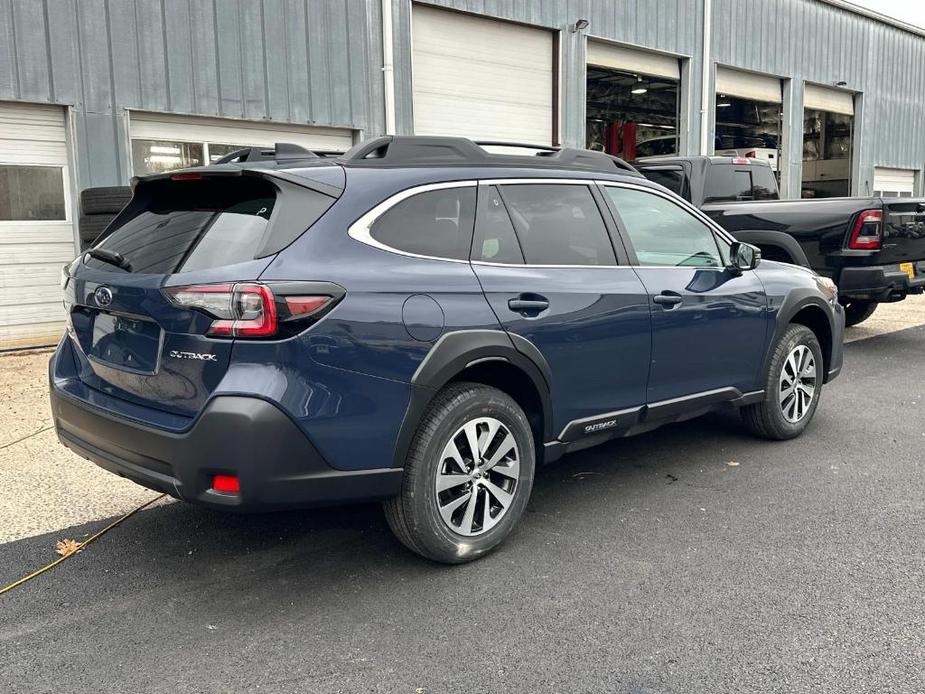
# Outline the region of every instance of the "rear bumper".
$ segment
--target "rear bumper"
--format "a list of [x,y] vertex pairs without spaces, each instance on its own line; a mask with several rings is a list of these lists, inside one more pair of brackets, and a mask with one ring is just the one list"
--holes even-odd
[[[180,433],[168,432],[115,416],[66,394],[51,381],[50,393],[55,429],[62,444],[99,466],[146,487],[186,501],[229,510],[254,511],[317,506],[388,498],[400,492],[402,469],[396,468],[342,471],[331,468],[292,420],[268,401],[242,396],[218,396],[211,401],[189,430]],[[240,482],[240,494],[225,494],[210,489],[215,474],[236,475]]]
[[916,278],[912,279],[896,265],[857,267],[842,267],[838,283],[839,296],[844,299],[884,302],[901,300],[908,294],[921,293],[925,288],[925,261],[916,261]]

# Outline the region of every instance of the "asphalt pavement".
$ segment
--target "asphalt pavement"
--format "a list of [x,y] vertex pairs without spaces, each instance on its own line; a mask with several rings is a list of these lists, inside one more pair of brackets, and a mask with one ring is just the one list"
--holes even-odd
[[[0,692],[622,692],[644,694],[668,692],[924,692],[925,680],[925,329],[921,326],[849,343],[842,377],[826,388],[816,418],[802,438],[781,444],[754,440],[727,414],[717,414],[569,456],[539,472],[527,514],[500,551],[472,564],[449,568],[421,560],[394,541],[376,505],[259,516],[234,516],[173,502],[138,514],[56,568],[0,598]],[[0,586],[54,558],[54,541],[67,537],[79,540],[107,523],[101,519],[0,545]]]

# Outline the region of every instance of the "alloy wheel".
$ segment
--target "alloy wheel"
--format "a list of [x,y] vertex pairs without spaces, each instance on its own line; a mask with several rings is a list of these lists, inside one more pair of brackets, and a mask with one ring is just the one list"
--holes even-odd
[[476,536],[487,532],[501,520],[511,506],[517,491],[520,469],[520,457],[516,440],[506,425],[494,417],[479,417],[466,422],[451,437],[441,453],[436,478],[436,499],[439,512],[446,526],[455,533],[466,536]]
[[812,352],[807,345],[797,345],[789,354],[782,367],[779,382],[779,402],[782,414],[788,422],[795,424],[801,421],[809,411],[816,391],[817,381],[815,360]]

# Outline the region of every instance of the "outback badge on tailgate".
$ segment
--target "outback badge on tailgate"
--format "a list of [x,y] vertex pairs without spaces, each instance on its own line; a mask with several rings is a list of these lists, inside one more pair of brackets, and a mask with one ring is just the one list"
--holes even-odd
[[204,361],[217,361],[217,355],[210,353],[199,353],[174,350],[169,350],[169,356],[173,358]]

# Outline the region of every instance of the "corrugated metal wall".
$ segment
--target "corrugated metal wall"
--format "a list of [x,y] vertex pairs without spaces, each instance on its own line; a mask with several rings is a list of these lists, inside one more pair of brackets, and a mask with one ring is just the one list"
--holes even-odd
[[789,179],[788,194],[799,195],[800,164],[802,157],[802,97],[804,80],[829,86],[844,81],[847,89],[862,93],[857,105],[855,145],[858,149],[857,194],[872,193],[873,170],[876,165],[922,170],[925,165],[925,38],[857,14],[813,0],[714,0],[713,16],[714,38],[712,53],[717,63],[773,74],[790,80],[789,99],[785,106],[785,119],[794,128],[783,155]]
[[[0,0],[0,99],[57,103],[74,106],[79,186],[119,183],[128,178],[124,108],[351,127],[368,136],[382,133],[384,125],[381,64],[380,0]],[[797,191],[801,157],[802,81],[830,84],[840,81],[861,94],[857,123],[858,189],[865,194],[875,166],[925,169],[925,38],[814,0],[713,0],[713,56],[716,63],[773,74],[787,79],[786,120],[795,127],[788,137],[785,167],[791,195]],[[564,143],[584,143],[585,35],[647,47],[683,57],[682,123],[690,134],[682,143],[688,153],[699,150],[700,66],[703,0],[429,0],[429,4],[561,30],[561,129]],[[391,0],[394,14],[396,113],[399,132],[412,132],[410,0]],[[590,20],[588,32],[572,33],[568,27],[581,17]]]
[[0,0],[0,99],[56,103],[74,106],[80,186],[122,184],[129,178],[125,108],[348,127],[376,134],[383,129],[380,4],[373,0]]
[[[455,10],[480,14],[561,31],[561,133],[564,144],[583,146],[585,141],[585,37],[589,36],[638,45],[690,59],[694,75],[700,75],[700,38],[702,34],[702,0],[540,0],[434,0],[426,3]],[[411,42],[409,33],[411,5],[410,0],[392,0],[395,28],[396,118],[399,132],[411,133],[413,124],[411,109]],[[699,107],[691,109],[687,121],[693,133],[699,132]],[[586,33],[573,33],[568,28],[581,18],[589,20],[590,25]],[[690,103],[700,104],[699,78],[691,83],[689,93]],[[698,149],[695,139],[692,152]]]

